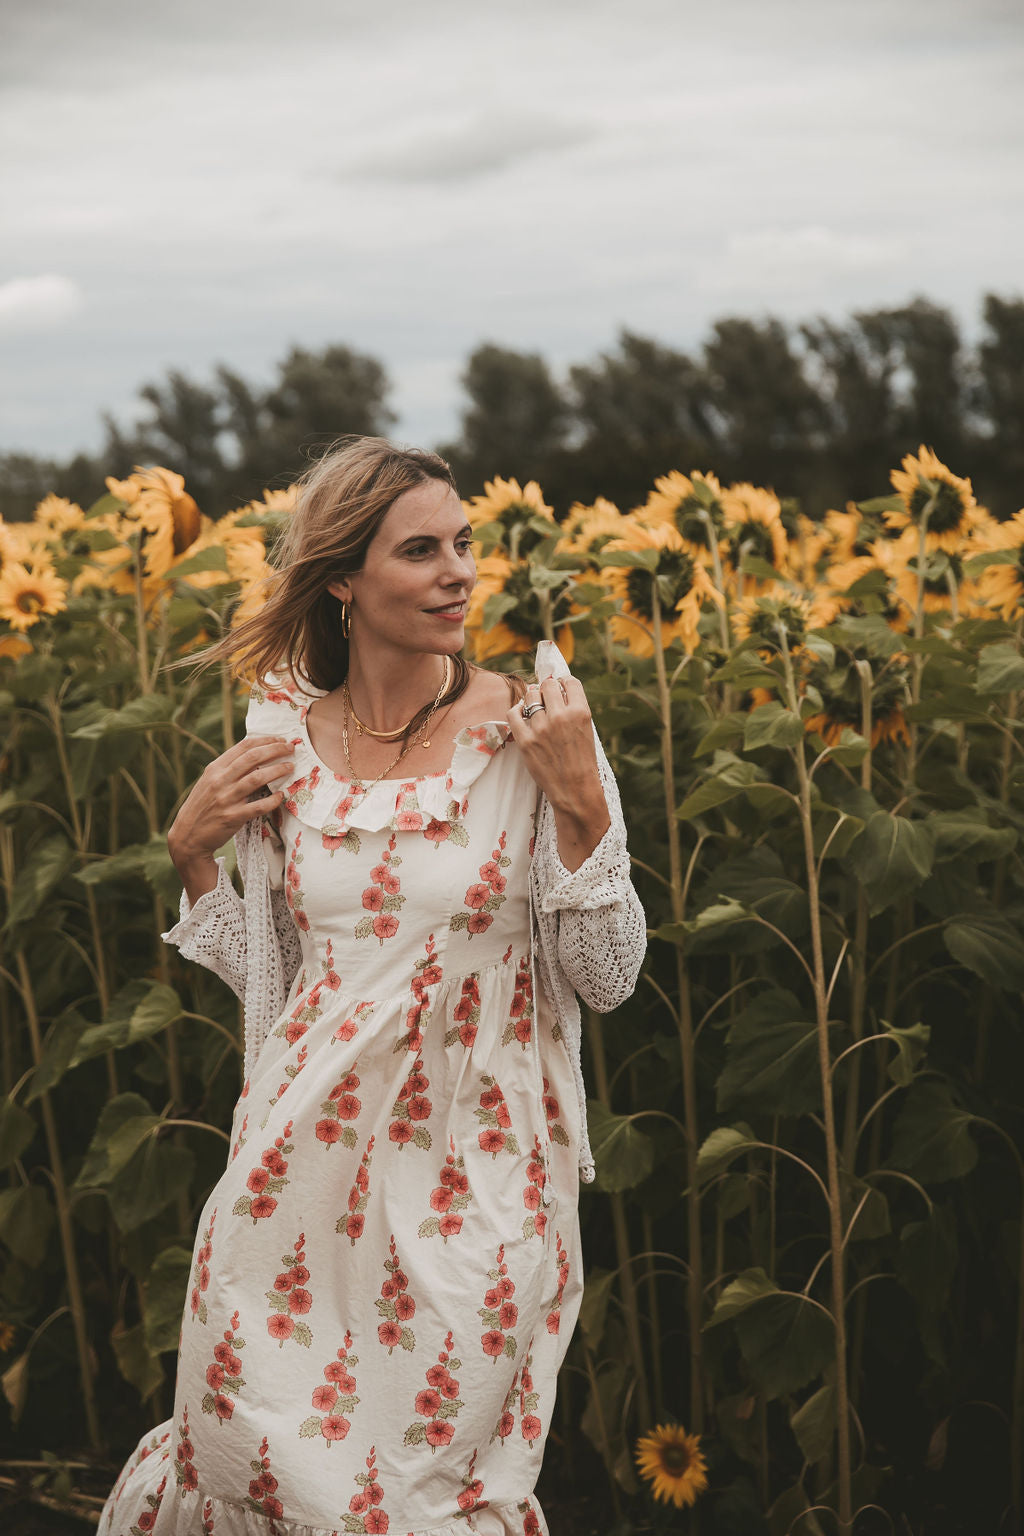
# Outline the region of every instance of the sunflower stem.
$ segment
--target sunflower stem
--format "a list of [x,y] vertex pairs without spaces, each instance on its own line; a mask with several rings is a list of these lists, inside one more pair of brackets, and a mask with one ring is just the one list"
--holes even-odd
[[[703,1271],[701,1237],[700,1198],[697,1163],[699,1145],[695,1051],[691,996],[681,948],[676,949],[679,1032],[684,1100],[684,1137],[687,1175],[688,1315],[690,1378],[690,1430],[698,1435],[703,1432],[704,1416],[702,1348]],[[679,823],[676,814],[675,778],[672,727],[672,704],[663,651],[661,602],[656,579],[651,580],[654,653],[661,720],[661,746],[673,922],[682,923],[684,916],[683,878]]]
[[[813,982],[826,1155],[831,1273],[831,1309],[835,1334],[834,1379],[836,1398],[836,1434],[839,1527],[845,1534],[852,1530],[852,1497],[846,1320],[845,1269],[842,1200],[828,1021],[828,985],[824,961],[818,869],[814,846],[812,784],[802,743],[792,750],[799,782],[800,814],[808,887],[812,948]],[[785,626],[778,626],[790,710],[799,715],[799,700]]]

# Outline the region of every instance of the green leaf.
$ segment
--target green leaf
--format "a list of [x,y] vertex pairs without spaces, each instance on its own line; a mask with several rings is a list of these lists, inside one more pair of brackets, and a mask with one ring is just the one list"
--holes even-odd
[[743,793],[751,785],[764,779],[763,771],[754,764],[742,761],[727,753],[716,754],[714,775],[687,796],[676,812],[677,817],[684,820],[693,820],[708,810],[725,803]]
[[101,1024],[88,1027],[80,1037],[71,1062],[72,1067],[106,1051],[131,1045],[161,1032],[179,1017],[182,1011],[181,1001],[174,989],[154,980],[139,978],[127,983],[112,1000],[107,1018]]
[[485,632],[494,627],[504,616],[508,612],[516,607],[518,600],[514,594],[507,592],[492,593],[485,601],[482,618],[482,626]]
[[995,910],[961,914],[946,923],[942,932],[946,947],[956,960],[991,985],[1014,992],[1024,989],[1024,942],[1019,921],[1015,922]]
[[800,717],[777,701],[771,701],[756,708],[748,715],[744,732],[744,749],[748,751],[767,746],[785,748],[797,746],[803,740],[804,727]]
[[897,1028],[882,1019],[881,1026],[887,1036],[897,1047],[897,1053],[887,1068],[887,1074],[892,1081],[902,1087],[909,1087],[930,1043],[931,1027],[920,1023],[904,1028]]
[[46,1189],[38,1185],[26,1185],[0,1192],[0,1237],[14,1255],[28,1266],[35,1268],[42,1264],[45,1257],[48,1239],[54,1223],[54,1212]]
[[144,1296],[144,1323],[147,1345],[153,1355],[177,1349],[183,1311],[192,1265],[192,1252],[178,1245],[163,1250],[154,1261],[146,1281]]
[[726,1064],[717,1082],[717,1109],[724,1114],[733,1111],[790,1116],[818,1111],[821,1105],[821,1085],[816,1024],[801,1019],[801,1003],[786,991],[771,991],[742,1010],[728,1031]]
[[137,1390],[144,1401],[163,1384],[164,1374],[159,1359],[152,1354],[146,1342],[144,1326],[139,1323],[128,1329],[120,1320],[111,1331],[110,1340],[121,1375]]
[[983,693],[1002,693],[1015,691],[1024,688],[1024,659],[1013,645],[1006,643],[985,646],[980,652],[978,664],[977,679],[978,690]]
[[835,1390],[832,1385],[825,1385],[815,1392],[790,1416],[790,1425],[805,1461],[809,1464],[814,1464],[825,1459],[831,1453],[836,1429],[836,1405]]
[[778,582],[779,578],[779,571],[767,561],[762,558],[752,554],[742,555],[739,568],[741,573],[752,577],[760,581]]
[[700,738],[692,753],[693,758],[705,756],[721,748],[730,749],[742,743],[747,716],[743,713],[729,713],[714,721]]
[[579,1314],[579,1320],[586,1344],[592,1351],[597,1352],[604,1333],[605,1319],[612,1294],[615,1277],[614,1272],[606,1272],[596,1268],[587,1274],[584,1293]]
[[657,567],[660,551],[656,549],[618,550],[614,551],[603,549],[600,556],[602,565],[609,567],[640,568],[653,573]]
[[852,1219],[856,1210],[857,1215],[850,1233],[850,1241],[867,1241],[887,1236],[892,1231],[888,1200],[882,1191],[867,1184],[858,1177],[848,1180],[845,1192],[847,1222]]
[[171,861],[164,834],[156,834],[147,843],[126,845],[116,854],[98,858],[77,872],[75,877],[87,886],[95,886],[131,875],[143,875],[166,902],[169,898],[176,901],[181,881]]
[[175,580],[194,574],[211,571],[227,572],[229,568],[226,552],[222,546],[214,545],[201,550],[175,566],[167,574],[168,578]]
[[904,511],[904,502],[899,495],[887,494],[865,500],[856,504],[858,511],[869,516],[876,515],[886,511]]
[[76,739],[91,740],[130,731],[144,730],[170,722],[177,704],[173,697],[154,693],[133,698],[119,710],[109,710],[71,733]]
[[841,728],[839,742],[834,744],[826,743],[822,737],[815,735],[815,745],[820,742],[819,751],[827,751],[830,760],[843,766],[850,767],[859,765],[867,755],[870,749],[869,741],[846,725]]
[[80,1037],[87,1023],[75,1009],[69,1009],[54,1021],[45,1038],[40,1062],[33,1073],[24,1095],[24,1104],[28,1104],[58,1083],[69,1067]]
[[960,858],[968,858],[983,862],[1000,858],[1013,850],[1019,841],[1018,833],[1011,828],[995,828],[989,825],[980,809],[965,808],[961,810],[932,813],[926,820],[926,825],[931,829],[935,847],[935,863]]
[[650,1175],[654,1162],[654,1147],[649,1137],[636,1128],[631,1117],[614,1113],[598,1100],[590,1100],[588,1104],[588,1120],[591,1144],[596,1168],[595,1188],[607,1192],[620,1192],[634,1187]]
[[937,1183],[964,1176],[974,1168],[978,1157],[977,1146],[969,1130],[974,1117],[953,1101],[950,1085],[946,1081],[930,1078],[913,1084],[895,1122],[889,1165],[910,1175],[923,1183]]
[[767,1275],[763,1268],[755,1267],[744,1271],[726,1286],[719,1297],[711,1317],[705,1327],[709,1328],[734,1319],[750,1306],[766,1297],[778,1295],[778,1287]]
[[744,1123],[731,1127],[719,1127],[708,1136],[699,1149],[697,1165],[698,1181],[705,1183],[725,1170],[736,1157],[755,1148],[758,1140],[749,1126]]
[[903,817],[880,811],[870,816],[846,857],[847,862],[868,896],[870,914],[876,915],[925,880],[931,872],[935,848],[927,822],[915,822]]
[[755,1384],[765,1397],[770,1400],[798,1390],[822,1374],[834,1358],[834,1327],[831,1316],[809,1298],[798,1293],[780,1292],[755,1302],[736,1316],[734,1326],[740,1349]]
[[71,866],[74,859],[74,850],[61,834],[53,834],[34,847],[16,878],[4,929],[8,930],[35,917],[40,908]]
[[0,1168],[7,1167],[16,1161],[32,1142],[36,1132],[36,1120],[10,1097],[6,1095],[0,1103]]
[[109,1170],[108,1149],[111,1139],[122,1127],[133,1119],[148,1117],[155,1120],[149,1103],[137,1093],[125,1093],[116,1096],[104,1104],[74,1187],[80,1189],[100,1187],[112,1176]]
[[107,1186],[106,1195],[115,1221],[122,1234],[133,1231],[156,1215],[177,1198],[183,1189],[187,1189],[194,1167],[194,1156],[188,1149],[175,1146],[165,1137],[161,1138],[154,1134],[142,1141],[141,1147]]

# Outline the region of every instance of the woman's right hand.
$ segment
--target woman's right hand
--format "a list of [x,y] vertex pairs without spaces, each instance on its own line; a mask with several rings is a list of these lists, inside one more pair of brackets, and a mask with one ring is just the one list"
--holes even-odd
[[183,880],[191,903],[216,886],[217,874],[214,853],[233,836],[245,822],[273,811],[284,800],[283,788],[252,801],[248,798],[272,781],[286,776],[294,766],[292,745],[284,737],[249,737],[233,746],[208,764],[181,807],[168,833],[168,847],[171,859]]

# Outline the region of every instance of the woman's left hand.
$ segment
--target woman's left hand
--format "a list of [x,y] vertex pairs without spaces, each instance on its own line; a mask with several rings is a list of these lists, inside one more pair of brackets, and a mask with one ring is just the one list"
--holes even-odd
[[553,677],[527,687],[525,700],[510,709],[507,716],[512,734],[536,783],[553,806],[560,858],[567,869],[574,872],[593,851],[611,824],[598,768],[591,713],[581,681],[569,675],[562,679]]

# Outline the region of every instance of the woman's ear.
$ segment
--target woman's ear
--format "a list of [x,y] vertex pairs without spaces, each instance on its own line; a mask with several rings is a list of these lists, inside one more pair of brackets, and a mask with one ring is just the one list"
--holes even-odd
[[352,597],[351,587],[346,579],[339,579],[327,584],[326,590],[335,597],[344,602],[352,602]]

